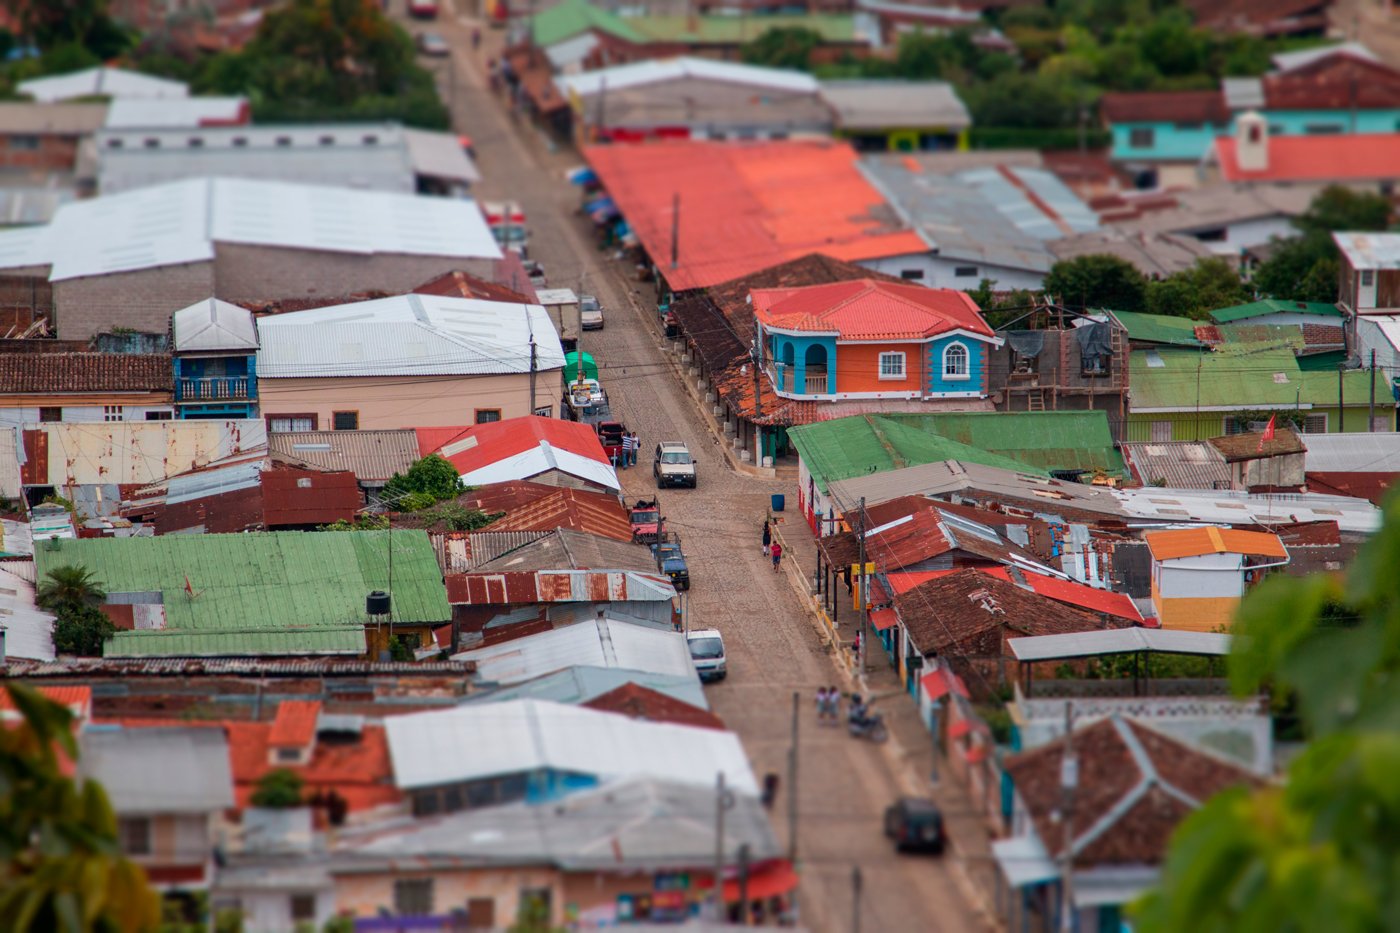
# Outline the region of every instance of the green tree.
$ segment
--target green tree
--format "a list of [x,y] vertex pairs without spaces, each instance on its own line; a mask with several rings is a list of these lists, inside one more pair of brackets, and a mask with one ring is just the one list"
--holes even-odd
[[1345,231],[1382,231],[1388,228],[1392,210],[1389,199],[1377,193],[1356,191],[1332,184],[1315,195],[1307,211],[1294,220],[1294,226],[1305,233]]
[[61,654],[85,657],[102,657],[105,642],[115,633],[115,626],[101,611],[89,605],[65,604],[58,608],[53,631],[53,640],[55,651]]
[[8,931],[144,931],[156,929],[160,915],[158,898],[150,888],[144,870],[120,855],[115,814],[102,787],[94,781],[64,777],[61,759],[77,760],[78,752],[70,711],[26,686],[11,682],[6,687],[23,723],[0,730],[0,868],[0,927]]
[[1177,828],[1158,889],[1138,904],[1135,928],[1148,933],[1159,931],[1366,931],[1395,929],[1400,921],[1400,885],[1395,884],[1400,858],[1400,795],[1394,777],[1400,766],[1400,598],[1400,497],[1387,499],[1382,530],[1362,550],[1345,575],[1272,576],[1249,594],[1238,613],[1229,673],[1236,693],[1247,696],[1266,686],[1295,698],[1309,744],[1288,766],[1286,782],[1251,792],[1240,788],[1215,797]]
[[1333,302],[1337,300],[1339,267],[1338,252],[1329,234],[1322,231],[1314,231],[1301,236],[1276,241],[1271,255],[1254,273],[1252,284],[1263,296],[1287,300]]
[[462,491],[459,474],[449,461],[437,454],[430,454],[411,465],[406,474],[395,473],[384,485],[381,497],[382,501],[392,501],[394,497],[417,493],[432,497],[430,502],[453,498]]
[[1147,280],[1132,264],[1115,256],[1104,254],[1092,254],[1059,261],[1052,266],[1044,281],[1044,292],[1054,296],[1067,307],[1076,309],[1105,308],[1113,310],[1140,311],[1145,308]]
[[303,803],[303,778],[297,773],[287,768],[279,768],[268,772],[260,778],[250,798],[251,803],[257,807],[283,809],[300,807]]
[[741,58],[750,64],[799,70],[810,70],[813,51],[823,42],[822,36],[813,30],[803,27],[778,27],[768,29],[741,48]]
[[990,127],[1049,128],[1077,126],[1081,102],[1088,102],[1087,96],[1073,82],[1053,75],[1004,73],[989,81],[968,86],[962,89],[965,101],[973,115],[975,125]]
[[1206,258],[1200,260],[1193,266],[1162,280],[1149,283],[1146,298],[1146,307],[1150,313],[1206,319],[1211,311],[1248,302],[1250,296],[1233,264],[1223,258]]
[[96,62],[119,54],[130,46],[132,37],[108,16],[106,0],[7,0],[6,6],[17,26],[19,37],[33,44],[46,53],[59,47],[70,46],[87,51]]
[[83,566],[65,565],[51,569],[36,589],[36,603],[39,607],[53,611],[66,607],[96,607],[106,600],[106,593],[101,583]]

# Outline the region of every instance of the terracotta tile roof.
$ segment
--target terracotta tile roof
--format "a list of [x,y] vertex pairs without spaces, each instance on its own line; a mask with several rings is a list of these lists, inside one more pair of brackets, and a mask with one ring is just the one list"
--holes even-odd
[[[1004,566],[976,568],[981,572],[997,578],[1029,587],[1036,594],[1065,604],[1092,612],[1109,614],[1135,624],[1145,624],[1143,616],[1129,596],[1091,587],[1074,581]],[[924,583],[957,572],[949,570],[907,572],[891,574],[887,578],[896,595],[904,593]]]
[[1245,770],[1164,735],[1136,721],[1112,717],[1074,731],[1073,746],[1078,763],[1078,786],[1068,834],[1062,813],[1061,764],[1066,748],[1063,740],[1008,758],[1005,765],[1017,792],[1029,812],[1037,834],[1051,859],[1064,855],[1069,841],[1075,867],[1156,865],[1163,859],[1173,829],[1216,792],[1238,785],[1260,785],[1259,779]]
[[1205,91],[1174,91],[1111,93],[1104,94],[1100,101],[1100,112],[1108,123],[1183,122],[1194,123],[1228,124],[1232,117],[1222,92],[1218,90]]
[[1168,530],[1147,533],[1144,538],[1154,559],[1159,561],[1213,554],[1228,553],[1284,559],[1288,554],[1277,534],[1211,527]]
[[1400,107],[1400,72],[1378,62],[1367,61],[1348,55],[1334,55],[1321,58],[1309,65],[1280,74],[1268,75],[1262,79],[1265,106],[1270,110],[1327,110],[1340,111],[1376,109],[1392,109]]
[[581,705],[596,710],[621,713],[635,719],[680,724],[723,731],[726,727],[723,721],[712,713],[646,687],[629,682],[591,699]]
[[1328,182],[1335,181],[1388,179],[1395,175],[1395,166],[1400,163],[1400,134],[1372,134],[1275,136],[1268,139],[1268,163],[1265,169],[1247,171],[1240,168],[1237,159],[1235,138],[1224,136],[1216,138],[1215,145],[1222,178],[1228,181]]
[[321,710],[321,701],[284,700],[279,705],[268,738],[269,744],[279,747],[304,747],[310,744],[315,736],[317,724]]
[[260,779],[274,768],[287,768],[303,776],[305,795],[309,797],[319,791],[334,791],[346,799],[352,812],[398,802],[403,797],[394,785],[386,733],[383,725],[365,725],[358,741],[345,743],[321,742],[315,747],[310,764],[271,763],[269,756],[273,723],[249,722],[227,722],[222,724],[229,738],[230,757],[235,783],[235,795],[238,808],[247,807]]
[[460,270],[445,274],[413,288],[413,293],[512,303],[534,303],[536,297],[532,294],[528,296],[505,286],[481,278]]
[[1263,432],[1252,432],[1211,438],[1208,442],[1223,455],[1226,462],[1236,462],[1289,454],[1302,454],[1307,450],[1296,432],[1286,428],[1278,428],[1276,424],[1275,437],[1270,440],[1263,440]]
[[[584,155],[645,250],[659,263],[671,287],[677,292],[719,284],[817,250],[840,259],[857,260],[928,252],[928,246],[916,232],[905,227],[892,207],[857,169],[857,154],[848,143],[821,141],[735,143],[685,140],[585,148]],[[680,199],[678,263],[670,268],[674,198]]]
[[962,291],[861,279],[853,281],[786,289],[757,289],[751,293],[755,314],[765,326],[789,330],[836,334],[839,338],[851,340],[917,340],[954,330],[963,330],[988,336],[994,336],[974,301]]
[[894,602],[910,638],[919,653],[968,658],[1002,657],[1005,653],[1004,642],[1007,637],[1071,633],[1128,627],[1128,622],[1114,617],[1106,623],[1095,615],[1038,595],[1029,589],[973,569],[965,569],[933,579],[896,596]]
[[171,354],[126,354],[93,352],[17,353],[0,352],[0,394],[34,393],[133,392],[170,392],[173,388],[173,368]]

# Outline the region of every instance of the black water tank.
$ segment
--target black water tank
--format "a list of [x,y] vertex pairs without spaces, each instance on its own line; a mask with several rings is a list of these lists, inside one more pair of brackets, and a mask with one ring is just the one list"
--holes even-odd
[[366,596],[366,614],[373,616],[390,614],[390,597],[388,593],[376,589]]

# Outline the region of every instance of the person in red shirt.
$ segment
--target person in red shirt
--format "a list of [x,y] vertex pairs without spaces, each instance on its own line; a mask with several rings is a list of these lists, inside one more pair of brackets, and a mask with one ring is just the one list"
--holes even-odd
[[772,542],[770,550],[774,572],[778,572],[783,548],[776,540]]

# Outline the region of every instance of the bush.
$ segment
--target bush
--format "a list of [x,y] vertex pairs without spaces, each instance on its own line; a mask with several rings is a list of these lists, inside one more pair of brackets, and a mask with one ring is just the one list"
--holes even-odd
[[59,607],[53,631],[54,648],[57,653],[85,657],[102,657],[104,642],[115,633],[115,626],[100,610],[88,605],[68,603]]
[[[384,486],[381,495],[381,501],[397,506],[403,511],[414,511],[440,500],[453,498],[461,492],[460,477],[455,467],[448,461],[438,454],[430,454],[414,463],[405,474],[395,473]],[[414,493],[422,494],[429,497],[426,503],[408,507],[406,499],[402,505],[396,500]],[[422,503],[421,498],[412,501]]]
[[268,772],[260,780],[250,799],[254,806],[273,809],[295,808],[302,805],[303,777],[285,767]]

